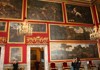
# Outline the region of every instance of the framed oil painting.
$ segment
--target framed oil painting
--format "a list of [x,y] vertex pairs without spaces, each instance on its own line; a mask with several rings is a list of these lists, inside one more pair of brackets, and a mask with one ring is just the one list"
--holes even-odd
[[18,62],[22,62],[22,47],[17,47],[13,46],[15,47],[10,47],[10,54],[9,52],[10,56],[9,54],[10,58],[9,56],[9,62],[14,61],[12,60],[17,60]]
[[[66,10],[66,14],[67,22],[70,23],[78,23],[89,24],[93,24],[93,18],[92,11],[90,6],[78,5],[69,4],[65,4]],[[87,20],[88,20],[88,21],[87,22]]]
[[96,2],[96,9],[98,20],[99,24],[100,22],[100,2]]
[[23,8],[22,9],[23,5],[23,0],[18,0],[20,1],[16,0],[0,0],[0,19],[22,19],[22,10]]
[[7,27],[7,23],[4,21],[0,21],[0,32],[5,32]]
[[25,40],[24,35],[19,35],[17,30],[18,26],[22,23],[20,22],[11,22],[10,21],[9,26],[8,39],[8,43],[25,43]]
[[72,59],[78,57],[82,59],[98,59],[99,57],[98,51],[98,47],[96,43],[71,43],[57,42],[51,42],[50,45],[50,52],[51,60],[63,60]]
[[47,25],[44,23],[40,24],[42,23],[30,23],[32,28],[33,28],[32,32],[37,33],[46,33],[47,31]]
[[90,40],[90,34],[93,28],[90,26],[72,26],[71,24],[71,26],[56,24],[51,24],[50,27],[49,31],[50,29],[49,33],[50,31],[50,40]]
[[51,2],[45,1],[40,1],[28,0],[27,3],[27,18],[31,20],[45,21],[48,21],[51,22],[49,21],[53,22],[51,21],[56,22],[63,22],[63,16],[62,7],[62,3]]

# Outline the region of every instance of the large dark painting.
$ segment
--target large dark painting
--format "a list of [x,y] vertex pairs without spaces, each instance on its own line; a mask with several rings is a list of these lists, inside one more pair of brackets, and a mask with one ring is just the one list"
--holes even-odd
[[100,2],[97,2],[96,4],[97,14],[98,18],[98,22],[100,22]]
[[25,42],[24,39],[24,35],[19,35],[17,29],[19,25],[20,24],[22,23],[16,22],[10,22],[9,31],[9,40],[8,38],[9,41],[7,42],[12,43],[24,43]]
[[62,8],[62,4],[60,3],[51,2],[41,1],[28,0],[27,5],[27,18],[33,20],[39,20],[52,21],[63,22],[63,17]]
[[51,60],[63,60],[72,59],[78,57],[82,59],[83,59],[86,58],[84,59],[89,58],[99,58],[98,49],[97,45],[95,43],[93,44],[94,43],[90,44],[84,44],[70,43],[61,43],[51,42],[50,45],[50,49],[51,55],[50,53],[51,57]]
[[22,17],[22,6],[23,0],[0,0],[0,18],[7,19],[21,19]]
[[6,22],[4,22],[0,21],[0,32],[2,32],[6,31],[6,25],[7,27]]
[[73,26],[59,25],[50,25],[50,40],[90,40],[90,32],[92,31],[92,27],[78,26]]
[[48,31],[47,30],[46,24],[32,23],[34,24],[31,24],[32,29],[33,28],[32,32],[40,33],[44,33]]
[[67,19],[68,23],[69,22],[82,23],[93,24],[92,14],[91,9],[90,7],[86,6],[82,6],[69,4],[66,4],[66,11],[67,15],[66,13]]

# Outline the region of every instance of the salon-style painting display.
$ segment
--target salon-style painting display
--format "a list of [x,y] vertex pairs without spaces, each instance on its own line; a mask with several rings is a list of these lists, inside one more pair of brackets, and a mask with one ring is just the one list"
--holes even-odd
[[23,7],[22,9],[23,5],[22,7],[23,3],[23,0],[18,0],[20,1],[16,0],[0,0],[0,19],[22,19],[22,13],[23,9],[22,11]]
[[91,59],[89,58],[94,59],[98,59],[99,57],[98,51],[98,47],[96,43],[70,43],[56,42],[51,42],[50,45],[50,52],[51,60],[63,60],[72,59],[78,57],[82,59],[88,59],[86,58]]
[[92,11],[90,6],[78,5],[69,4],[65,4],[66,10],[66,14],[67,22],[70,23],[78,23],[89,24],[93,24],[93,20]]
[[13,61],[14,60],[18,60],[16,61],[22,62],[22,47],[17,47],[13,46],[15,47],[10,47],[10,52],[9,53],[10,57],[9,58],[9,62]]
[[46,33],[47,31],[47,25],[44,23],[30,23],[32,28],[33,28],[32,32],[37,33]]
[[31,0],[27,0],[27,18],[31,20],[35,20],[44,21],[50,21],[63,22],[63,16],[62,7],[62,3],[51,2],[45,1],[39,1]]
[[7,23],[4,21],[0,21],[0,32],[5,32],[7,27]]
[[22,22],[11,22],[10,21],[9,26],[8,39],[8,43],[25,43],[25,40],[24,35],[22,35],[18,34],[18,30],[17,30],[19,26],[21,23]]
[[55,24],[51,24],[50,27],[49,31],[50,29],[50,40],[90,40],[90,34],[92,30],[92,27],[88,26],[74,26],[70,25],[72,26],[63,25],[57,24],[59,25]]
[[100,2],[97,2],[96,4],[96,8],[98,20],[99,24],[100,22]]

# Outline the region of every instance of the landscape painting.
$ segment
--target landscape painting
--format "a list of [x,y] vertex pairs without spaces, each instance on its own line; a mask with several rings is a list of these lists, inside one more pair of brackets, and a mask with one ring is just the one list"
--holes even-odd
[[[66,12],[67,22],[72,23],[78,23],[89,24],[93,24],[93,20],[92,13],[90,6],[88,6],[82,5],[84,6],[80,5],[66,4]],[[89,17],[88,18],[88,16],[89,16]]]
[[61,3],[52,2],[44,1],[37,1],[39,0],[36,1],[32,0],[28,0],[27,3],[27,18],[31,20],[35,20],[44,21],[52,21],[59,22],[63,22],[63,18],[62,5]]
[[72,59],[78,57],[82,59],[92,58],[96,59],[94,58],[99,58],[98,49],[97,44],[95,43],[88,43],[90,44],[84,43],[70,43],[56,42],[51,42],[50,45],[50,52],[51,60],[63,60]]
[[92,27],[80,26],[73,26],[59,25],[55,25],[51,24],[50,27],[50,40],[90,40],[90,34],[92,30]]

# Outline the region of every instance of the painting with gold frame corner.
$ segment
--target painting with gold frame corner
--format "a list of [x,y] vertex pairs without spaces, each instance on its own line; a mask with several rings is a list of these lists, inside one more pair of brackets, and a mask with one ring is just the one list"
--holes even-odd
[[9,52],[9,62],[13,62],[11,61],[16,60],[19,62],[22,62],[23,56],[22,58],[22,54],[23,50],[22,52],[22,47],[18,47],[14,46],[12,47],[11,45]]
[[37,21],[42,21],[49,22],[47,21],[52,22],[64,22],[63,16],[64,18],[63,13],[62,3],[58,2],[42,1],[40,1],[28,0],[27,3],[27,11],[26,16],[27,14],[27,19],[31,20],[32,22],[32,20]]
[[98,2],[96,2],[96,6],[94,7],[96,7],[96,11],[98,22],[99,24],[100,22],[100,1]]
[[17,43],[22,44],[20,43],[25,43],[25,36],[24,35],[20,35],[18,34],[18,30],[17,29],[22,22],[9,22],[9,27],[8,31],[9,29],[8,36],[8,43]]
[[30,23],[32,28],[33,28],[32,32],[37,33],[47,33],[47,24],[45,23],[36,23],[28,22]]
[[22,19],[23,13],[22,15],[23,11],[23,3],[24,5],[23,1],[25,0],[18,0],[20,1],[16,0],[0,0],[0,19],[8,19],[13,20],[11,19],[16,20],[17,19],[18,20]]
[[90,41],[91,39],[90,38],[90,34],[93,29],[93,26],[84,26],[76,25],[78,26],[74,25],[70,25],[69,27],[69,25],[55,24],[50,24],[49,26],[50,30],[49,28],[50,32],[49,30],[50,34],[49,32],[50,36],[49,34],[50,38],[50,40],[53,41],[63,41],[61,40],[65,41],[68,40],[66,41],[71,41],[82,40],[80,41],[85,40]]
[[72,4],[69,3],[68,5],[66,2],[65,6],[66,12],[66,19],[68,23],[82,24],[93,24],[94,21],[93,18],[92,10],[90,6],[86,5]]
[[5,21],[0,21],[0,32],[6,32],[7,24],[7,22]]
[[99,50],[97,43],[96,42],[92,43],[88,42],[90,43],[83,42],[81,43],[77,42],[79,43],[75,42],[74,43],[70,43],[66,42],[68,43],[64,42],[51,42],[50,45],[50,57],[51,55],[50,59],[51,61],[64,60],[68,60],[78,57],[81,59],[99,59],[99,52],[98,48]]

